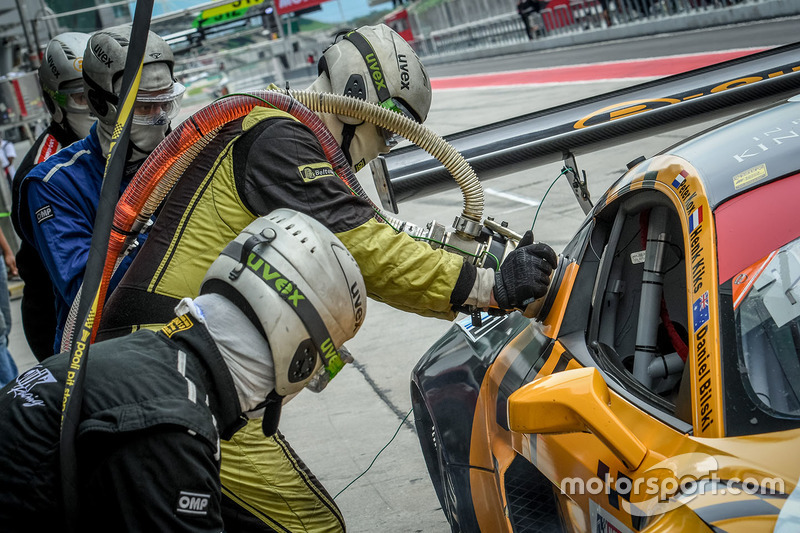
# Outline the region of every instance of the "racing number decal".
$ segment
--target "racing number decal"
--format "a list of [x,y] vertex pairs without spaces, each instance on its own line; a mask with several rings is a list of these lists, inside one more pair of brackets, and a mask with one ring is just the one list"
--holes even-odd
[[[633,480],[621,472],[611,472],[609,465],[599,459],[595,477],[603,482],[604,489],[599,496],[607,495],[607,504],[620,512],[620,498],[630,503],[630,488],[634,486]],[[632,533],[631,529],[620,520],[592,499],[589,499],[590,509],[591,532],[596,533]],[[630,515],[631,525],[637,532],[643,525],[643,517]],[[625,487],[629,489],[620,491],[616,489]]]

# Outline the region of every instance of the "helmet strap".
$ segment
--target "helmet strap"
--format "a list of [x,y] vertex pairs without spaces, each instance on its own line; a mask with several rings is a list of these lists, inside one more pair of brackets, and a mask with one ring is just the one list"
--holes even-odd
[[[250,270],[263,281],[266,286],[287,303],[304,325],[311,339],[314,349],[332,378],[344,365],[340,355],[333,343],[324,321],[314,306],[297,287],[296,283],[277,270],[255,251],[245,254],[247,240],[244,244],[234,241],[227,245],[221,253],[240,262],[229,274],[230,281],[235,281],[244,269]],[[269,280],[281,279],[285,280],[280,290]],[[266,244],[264,237],[256,246]],[[264,272],[270,272],[269,279],[264,276]],[[285,287],[292,287],[295,289],[287,291]]]
[[370,72],[370,78],[376,91],[379,101],[382,104],[391,98],[386,82],[385,74],[375,51],[367,39],[362,35],[356,31],[351,31],[345,35],[344,39],[352,43],[360,53],[366,64]]
[[273,389],[267,396],[262,404],[257,405],[257,409],[264,408],[264,413],[262,419],[262,432],[267,437],[273,436],[277,431],[280,419],[283,397]]
[[350,153],[350,146],[355,136],[357,125],[349,124],[344,122],[342,132],[342,137],[341,148],[344,155],[349,165],[352,166],[352,157]]
[[87,97],[95,108],[96,112],[102,116],[106,115],[109,111],[108,105],[111,104],[115,106],[119,104],[119,97],[116,95],[106,90],[88,76],[84,76],[83,79],[85,83],[89,86],[89,90],[87,92]]

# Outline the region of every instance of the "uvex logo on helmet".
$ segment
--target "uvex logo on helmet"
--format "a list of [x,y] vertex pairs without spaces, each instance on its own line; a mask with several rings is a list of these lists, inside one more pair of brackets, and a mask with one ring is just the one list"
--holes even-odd
[[56,78],[60,77],[60,73],[55,64],[55,62],[52,56],[48,56],[47,62],[49,66],[51,71]]
[[272,266],[263,259],[254,253],[250,253],[247,262],[247,267],[254,272],[262,277],[269,284],[273,286],[274,290],[284,298],[290,304],[297,308],[302,300],[306,300],[305,296],[295,287],[293,283],[286,278]]
[[92,50],[99,61],[105,64],[106,67],[110,68],[113,61],[108,54],[102,47],[100,44],[96,44]]
[[374,53],[369,53],[365,58],[368,66],[371,72],[371,76],[373,79],[378,90],[386,87],[385,83],[385,79],[379,63]]
[[363,321],[364,317],[364,307],[359,289],[357,282],[353,282],[350,287],[350,292],[354,309],[355,316],[356,320],[355,329],[357,330]]
[[408,62],[405,54],[398,54],[398,65],[400,72],[401,90],[403,89],[410,90],[409,81],[410,83],[410,75],[408,69]]

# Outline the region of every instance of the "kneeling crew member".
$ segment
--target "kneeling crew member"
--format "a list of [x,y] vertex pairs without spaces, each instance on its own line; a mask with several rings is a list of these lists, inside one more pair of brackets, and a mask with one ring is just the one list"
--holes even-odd
[[[198,298],[182,300],[176,308],[177,317],[158,332],[146,330],[94,345],[89,354],[77,449],[79,492],[78,529],[83,531],[222,532],[219,439],[227,439],[250,418],[263,418],[265,432],[274,432],[283,399],[300,391],[315,375],[339,371],[341,345],[356,334],[365,317],[365,286],[357,264],[341,242],[326,228],[308,216],[289,210],[278,210],[253,222],[226,248],[208,270]],[[64,352],[36,365],[0,390],[0,521],[4,531],[58,531],[64,520],[59,472],[59,421],[69,354]]]

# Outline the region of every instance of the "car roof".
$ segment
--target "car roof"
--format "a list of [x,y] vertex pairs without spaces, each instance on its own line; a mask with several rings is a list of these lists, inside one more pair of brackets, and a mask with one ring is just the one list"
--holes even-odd
[[705,188],[710,207],[714,209],[729,198],[784,176],[796,173],[800,165],[800,160],[797,156],[800,145],[800,95],[765,110],[748,114],[717,126],[668,149],[664,152],[676,155],[686,160],[696,168]]

